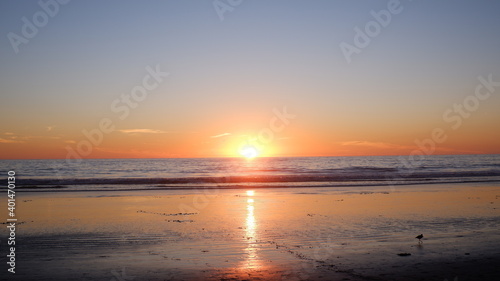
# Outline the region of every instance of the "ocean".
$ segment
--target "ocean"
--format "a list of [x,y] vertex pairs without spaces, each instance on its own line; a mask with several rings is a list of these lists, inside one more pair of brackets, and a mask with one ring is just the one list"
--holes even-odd
[[500,155],[430,155],[411,158],[407,156],[330,157],[287,157],[246,159],[242,158],[199,158],[167,159],[90,159],[79,162],[62,160],[0,160],[0,170],[4,176],[1,185],[6,187],[8,171],[14,171],[16,175],[16,189],[30,191],[126,190],[171,189],[274,187],[331,187],[348,188],[352,186],[393,186],[413,184],[484,182],[500,182]]

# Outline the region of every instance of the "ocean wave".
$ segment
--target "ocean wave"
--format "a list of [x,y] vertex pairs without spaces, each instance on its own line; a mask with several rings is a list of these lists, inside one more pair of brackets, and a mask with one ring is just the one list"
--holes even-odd
[[314,157],[292,158],[257,158],[250,161],[236,158],[170,159],[89,159],[77,164],[68,163],[64,160],[0,160],[0,170],[4,174],[13,169],[16,173],[16,186],[32,190],[50,189],[55,190],[116,189],[169,188],[214,187],[267,186],[278,187],[305,186],[399,185],[404,184],[500,181],[500,155],[462,155],[460,156],[433,156],[409,162],[399,156],[359,157]]
[[333,174],[307,174],[293,175],[289,174],[277,175],[226,176],[190,177],[161,178],[163,177],[153,178],[76,178],[56,179],[40,178],[42,179],[30,178],[26,179],[18,178],[18,185],[26,187],[33,186],[56,186],[79,185],[181,185],[204,184],[233,184],[256,183],[268,183],[273,184],[280,183],[284,184],[291,183],[330,182],[363,182],[386,181],[443,181],[451,179],[456,180],[462,179],[481,178],[492,180],[500,180],[500,170],[435,173],[416,173],[409,171],[404,172],[386,169],[373,173],[359,173],[357,174],[348,172]]

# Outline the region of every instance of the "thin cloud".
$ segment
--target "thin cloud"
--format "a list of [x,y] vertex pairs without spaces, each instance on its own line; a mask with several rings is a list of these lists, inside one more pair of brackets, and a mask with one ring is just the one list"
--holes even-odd
[[[403,151],[411,151],[421,149],[416,145],[401,145],[390,143],[379,142],[359,141],[349,141],[340,143],[340,144],[344,146],[357,146],[372,147],[382,149],[389,149]],[[466,150],[460,149],[451,148],[443,146],[436,145],[433,154],[474,154],[481,153],[481,151]]]
[[61,139],[61,136],[21,136],[23,137],[18,137],[26,140],[37,139]]
[[222,133],[222,134],[211,136],[209,137],[212,138],[217,138],[231,135],[231,133]]
[[130,134],[145,133],[148,134],[160,134],[167,133],[167,132],[159,130],[147,129],[126,129],[124,130],[120,130],[118,131],[123,133]]
[[341,145],[346,146],[359,146],[372,147],[381,148],[400,149],[410,149],[414,148],[414,146],[410,146],[400,145],[390,143],[380,142],[360,141],[349,141],[345,142],[342,142]]
[[0,139],[0,143],[22,143],[31,142],[32,140],[39,139],[61,139],[61,137],[59,136],[31,136],[17,135],[13,133],[9,132],[7,132],[3,134],[7,137],[1,138]]
[[0,143],[25,143],[25,141],[10,139],[6,139],[0,138]]

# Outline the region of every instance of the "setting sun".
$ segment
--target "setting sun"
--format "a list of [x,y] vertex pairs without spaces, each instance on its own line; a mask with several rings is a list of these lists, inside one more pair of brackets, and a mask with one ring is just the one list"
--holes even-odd
[[248,159],[251,159],[256,157],[259,155],[259,151],[253,146],[245,146],[239,151],[240,155]]

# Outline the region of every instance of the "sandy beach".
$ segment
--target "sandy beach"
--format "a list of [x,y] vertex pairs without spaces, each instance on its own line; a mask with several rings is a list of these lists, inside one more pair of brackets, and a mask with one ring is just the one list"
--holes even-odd
[[[257,189],[149,191],[77,192],[18,192],[16,242],[16,274],[1,274],[9,280],[441,280],[498,280],[500,276],[500,233],[497,228],[500,217],[500,186],[467,184],[457,185],[433,185],[401,186],[392,190],[386,187],[363,187],[341,192],[333,188]],[[8,234],[5,225],[2,229],[2,271],[7,272],[5,240]],[[421,233],[425,236],[421,243],[414,237]],[[1,209],[6,209],[6,200],[2,200]]]

